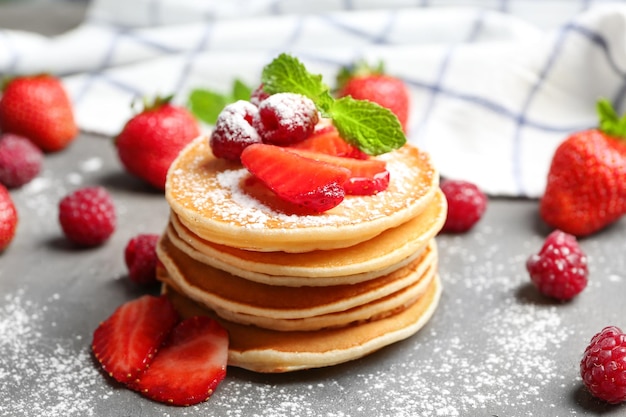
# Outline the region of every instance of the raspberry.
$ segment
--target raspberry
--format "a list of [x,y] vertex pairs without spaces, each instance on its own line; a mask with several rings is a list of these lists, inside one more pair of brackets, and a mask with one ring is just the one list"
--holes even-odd
[[5,133],[0,136],[0,183],[4,184],[7,188],[17,188],[29,182],[39,174],[42,166],[44,155],[40,148],[26,138],[15,134]]
[[542,294],[561,300],[569,300],[581,292],[587,286],[588,262],[586,255],[581,250],[575,237],[556,229],[546,239],[539,253],[531,255],[526,262],[526,266],[532,281]]
[[250,99],[250,102],[254,105],[258,107],[261,103],[263,101],[267,98],[269,97],[269,95],[263,88],[263,84],[260,84],[256,89],[252,91]]
[[225,107],[219,115],[213,132],[210,138],[210,146],[215,157],[231,160],[239,161],[241,153],[246,147],[252,144],[261,142],[261,138],[256,130],[252,126],[253,120],[257,118],[258,114],[258,110],[252,103],[240,100]]
[[106,189],[97,186],[95,187],[87,187],[77,190],[63,198],[59,204],[59,221],[64,233],[69,240],[81,246],[96,246],[102,244],[111,236],[115,229],[116,223],[115,207],[112,199]]
[[626,335],[617,326],[607,326],[599,333],[594,335],[584,353],[580,365],[580,373],[584,384],[592,395],[609,403],[614,404],[626,401]]
[[125,263],[128,268],[130,280],[136,283],[144,285],[151,284],[156,282],[156,267],[157,263],[156,246],[160,236],[156,234],[139,234],[131,239],[127,244],[124,254],[125,258]]
[[448,205],[448,211],[446,220],[442,230],[443,232],[458,233],[466,232],[474,226],[482,217],[487,207],[487,196],[474,184],[470,182],[461,180],[444,180],[441,185],[441,189],[446,197]]
[[6,187],[0,184],[0,252],[7,248],[12,241],[15,235],[18,221],[17,211],[9,192]]
[[254,125],[265,143],[277,145],[288,145],[302,141],[312,134],[319,119],[318,111],[313,101],[302,95],[291,93],[277,93],[263,100],[259,106],[259,116],[255,121]]

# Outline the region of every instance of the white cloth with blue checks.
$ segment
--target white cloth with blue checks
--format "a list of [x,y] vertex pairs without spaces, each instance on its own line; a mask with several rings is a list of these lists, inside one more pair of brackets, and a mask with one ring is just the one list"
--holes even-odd
[[321,73],[330,85],[339,67],[363,58],[371,62],[384,61],[388,72],[403,78],[410,87],[413,99],[408,140],[430,152],[443,176],[471,180],[491,195],[537,198],[543,193],[550,160],[557,145],[571,132],[596,126],[595,101],[602,96],[611,100],[620,113],[625,110],[626,78],[626,3],[588,0],[420,0],[329,0],[319,1],[295,0],[95,0],[83,24],[70,32],[49,39],[32,33],[0,29],[0,74],[49,72],[62,76],[74,104],[81,129],[113,137],[132,114],[130,102],[144,96],[176,93],[175,100],[184,105],[190,90],[200,87],[227,92],[236,77],[254,87],[259,81],[261,68],[281,51],[297,55],[312,72]]

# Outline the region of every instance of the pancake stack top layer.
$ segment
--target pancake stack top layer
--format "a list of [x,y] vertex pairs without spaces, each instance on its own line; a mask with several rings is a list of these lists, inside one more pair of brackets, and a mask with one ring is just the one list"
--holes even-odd
[[434,238],[446,219],[446,202],[438,186],[438,175],[426,154],[409,145],[379,157],[386,161],[391,180],[388,189],[373,196],[348,196],[339,206],[320,214],[298,215],[291,211],[269,191],[249,180],[251,174],[239,164],[214,158],[207,137],[200,137],[184,149],[170,169],[166,186],[166,198],[171,208],[170,222],[157,248],[161,263],[158,274],[168,295],[182,315],[206,314],[215,318],[230,332],[229,364],[260,372],[283,372],[331,365],[358,358],[415,333],[429,320],[437,305],[441,289],[437,271],[437,253]]

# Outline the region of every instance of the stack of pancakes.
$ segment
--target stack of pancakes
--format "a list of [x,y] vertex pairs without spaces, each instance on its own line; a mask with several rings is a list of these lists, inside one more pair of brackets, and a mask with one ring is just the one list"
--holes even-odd
[[332,365],[358,358],[415,333],[429,320],[437,305],[441,291],[437,268],[437,251],[434,238],[446,220],[446,201],[438,186],[438,175],[427,154],[409,145],[380,157],[386,161],[391,180],[388,189],[373,196],[348,196],[339,206],[320,214],[297,213],[255,180],[241,164],[213,158],[207,137],[200,137],[185,148],[169,170],[166,187],[166,198],[171,208],[171,218],[157,248],[160,261],[158,272],[164,291],[183,317],[201,314],[213,316],[229,331],[229,364],[259,372],[282,372]]

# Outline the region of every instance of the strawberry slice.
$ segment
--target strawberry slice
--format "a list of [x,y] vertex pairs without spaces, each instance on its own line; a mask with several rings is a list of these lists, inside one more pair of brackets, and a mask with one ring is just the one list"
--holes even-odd
[[196,404],[207,400],[225,377],[226,373],[228,354],[228,333],[217,321],[205,316],[195,316],[181,322],[175,327],[150,366],[131,387],[150,399],[169,404],[184,406]]
[[169,300],[163,296],[159,297],[147,295],[128,302],[117,308],[113,314],[99,325],[93,334],[92,350],[103,368],[112,378],[121,383],[128,383],[137,379],[150,364],[154,356],[170,331],[175,326],[179,319],[177,314]]
[[286,148],[267,144],[254,144],[245,148],[241,156],[241,161],[248,170],[278,196],[283,200],[289,202],[309,211],[315,213],[323,212],[337,206],[345,198],[345,192],[342,185],[348,180],[350,172],[346,168],[326,162],[314,160],[300,155]]
[[390,179],[390,175],[386,168],[386,162],[375,159],[370,159],[364,160],[330,155],[323,153],[299,149],[292,149],[293,152],[307,158],[336,165],[348,169],[350,172],[348,179],[342,184],[346,194],[351,195],[373,195],[387,189]]
[[303,141],[290,145],[290,148],[306,150],[321,153],[337,156],[359,159],[368,159],[370,156],[363,152],[354,146],[345,141],[339,134],[334,126],[330,125],[323,128],[315,132]]

